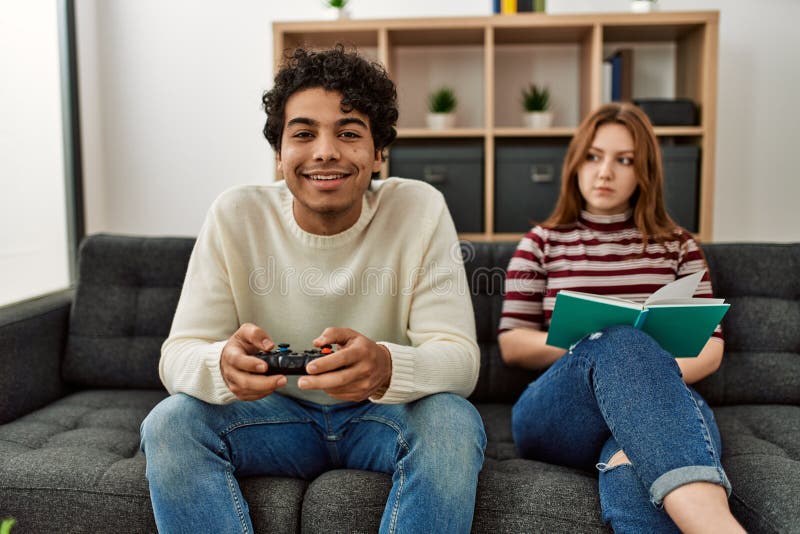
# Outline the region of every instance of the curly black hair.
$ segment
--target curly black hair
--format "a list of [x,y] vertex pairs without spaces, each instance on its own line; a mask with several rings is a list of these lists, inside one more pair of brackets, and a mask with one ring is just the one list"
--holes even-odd
[[375,149],[382,151],[395,140],[397,133],[395,127],[398,117],[396,88],[383,66],[376,62],[367,61],[356,52],[347,52],[342,44],[337,44],[334,48],[318,52],[297,48],[286,56],[284,64],[275,76],[273,88],[263,94],[262,101],[267,117],[263,132],[269,143],[276,151],[280,151],[285,118],[285,106],[289,97],[299,90],[320,87],[328,91],[335,91],[342,94],[341,106],[345,113],[354,109],[368,116]]

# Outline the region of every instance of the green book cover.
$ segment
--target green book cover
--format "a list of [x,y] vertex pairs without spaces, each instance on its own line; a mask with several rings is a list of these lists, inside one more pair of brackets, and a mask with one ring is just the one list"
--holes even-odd
[[676,357],[694,357],[698,355],[730,306],[721,299],[691,297],[705,271],[701,271],[680,279],[661,288],[643,303],[637,303],[620,298],[570,291],[558,292],[546,344],[567,349],[586,335],[616,325],[631,325],[644,331],[652,337],[666,350]]
[[556,297],[556,302],[548,332],[547,344],[553,346],[564,348],[568,348],[587,334],[613,326],[623,324],[633,325],[641,312],[641,306],[634,303],[618,302],[613,302],[603,299],[596,299],[594,295],[582,294],[569,291],[560,291]]

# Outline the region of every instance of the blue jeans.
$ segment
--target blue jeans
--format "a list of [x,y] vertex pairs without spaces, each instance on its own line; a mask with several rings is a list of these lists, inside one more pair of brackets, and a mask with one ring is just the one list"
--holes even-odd
[[408,404],[383,405],[367,402],[320,405],[273,394],[257,401],[212,405],[182,393],[170,396],[155,407],[142,424],[140,441],[147,460],[146,472],[157,525],[161,533],[254,532],[246,504],[235,477],[266,475],[297,477],[310,480],[330,469],[349,468],[392,474],[392,489],[381,520],[381,532],[469,532],[473,515],[478,474],[482,466],[486,440],[480,415],[466,399],[447,393],[429,396]]
[[[663,497],[680,485],[701,481],[719,484],[730,493],[730,484],[720,464],[721,441],[712,411],[699,395],[684,383],[678,366],[673,357],[646,334],[631,327],[614,327],[586,336],[528,387],[514,406],[512,420],[514,440],[520,454],[525,457],[577,468],[599,470],[599,489],[603,519],[617,532],[678,532],[677,528],[662,508]],[[621,449],[631,462],[608,468],[611,457]]]

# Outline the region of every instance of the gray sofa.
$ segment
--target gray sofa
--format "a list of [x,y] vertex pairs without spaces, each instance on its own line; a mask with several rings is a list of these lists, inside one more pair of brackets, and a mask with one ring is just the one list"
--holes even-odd
[[[12,516],[18,520],[13,534],[59,532],[147,532],[155,530],[145,475],[145,459],[139,451],[139,425],[150,409],[166,395],[156,375],[160,344],[167,335],[193,243],[189,238],[147,238],[98,235],[87,238],[80,249],[79,281],[76,289],[0,309],[0,518]],[[800,532],[800,244],[714,244],[705,247],[716,291],[733,305],[725,321],[727,349],[722,369],[697,387],[715,408],[724,443],[723,462],[733,485],[732,510],[751,533]],[[494,336],[502,301],[502,275],[515,243],[465,243],[466,264],[473,291],[482,361],[480,380],[471,398],[483,415],[489,441],[478,488],[474,532],[604,532],[596,490],[597,474],[517,458],[511,438],[510,413],[512,403],[535,374],[503,366]],[[389,475],[357,471],[331,471],[311,481],[269,476],[240,480],[258,532],[375,532],[391,484]]]

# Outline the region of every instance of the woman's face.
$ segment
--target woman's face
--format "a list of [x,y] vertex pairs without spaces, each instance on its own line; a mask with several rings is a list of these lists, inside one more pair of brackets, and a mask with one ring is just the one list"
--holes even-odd
[[610,215],[622,213],[630,206],[629,201],[638,186],[634,166],[634,143],[631,134],[624,125],[616,123],[606,123],[599,127],[591,144],[585,160],[578,168],[578,183],[581,194],[585,202],[585,209],[590,213],[598,215]]

